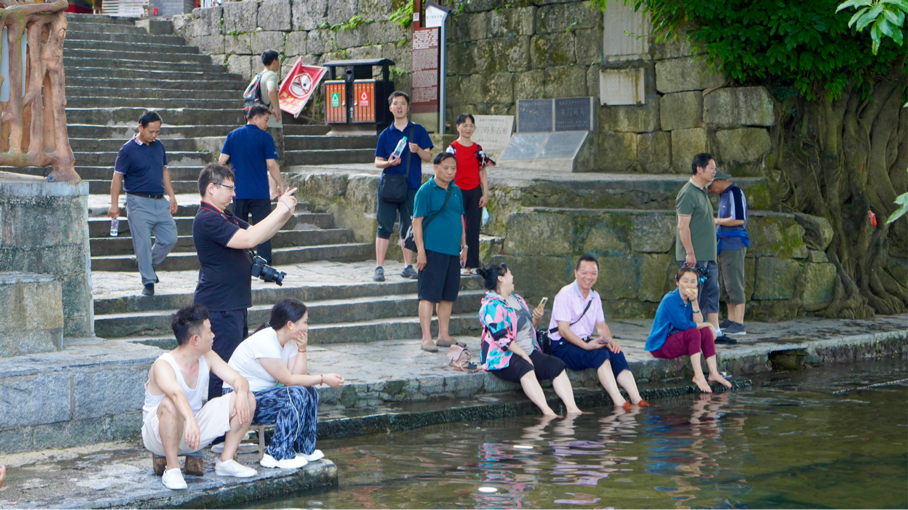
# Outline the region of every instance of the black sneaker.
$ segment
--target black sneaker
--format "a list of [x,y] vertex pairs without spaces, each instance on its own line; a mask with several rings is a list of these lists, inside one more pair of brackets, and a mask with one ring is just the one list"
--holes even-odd
[[154,296],[154,283],[148,283],[144,285],[144,288],[142,292],[142,295],[152,297],[150,296]]
[[719,324],[720,329],[724,330],[725,329],[732,324],[733,324],[733,321],[726,319]]
[[746,335],[745,325],[733,322],[731,325],[722,328],[724,334],[729,335]]
[[380,266],[375,268],[374,274],[373,276],[373,280],[377,282],[381,282],[385,281],[384,271],[383,267],[380,267]]
[[405,267],[401,273],[400,276],[404,278],[414,279],[418,279],[418,273],[412,265]]
[[738,343],[735,339],[729,337],[723,334],[717,338],[716,337],[715,343],[718,344],[730,345],[734,345]]

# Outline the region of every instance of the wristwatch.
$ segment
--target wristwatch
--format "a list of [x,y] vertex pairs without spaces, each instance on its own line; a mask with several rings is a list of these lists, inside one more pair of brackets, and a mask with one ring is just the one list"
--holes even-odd
[[468,249],[468,246],[467,245],[463,245],[461,248],[462,250],[467,249]]

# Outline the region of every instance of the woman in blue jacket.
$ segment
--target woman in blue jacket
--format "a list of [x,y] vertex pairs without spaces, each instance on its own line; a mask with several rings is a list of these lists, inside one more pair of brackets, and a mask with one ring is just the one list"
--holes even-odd
[[[698,287],[698,273],[693,267],[682,267],[675,276],[675,281],[678,288],[664,297],[657,311],[651,332],[644,348],[657,358],[676,359],[688,353],[694,373],[693,381],[702,392],[711,393],[710,382],[715,382],[730,388],[731,384],[717,370],[714,326],[705,321],[697,303]],[[701,355],[705,357],[709,372],[708,378],[704,377],[701,365]]]

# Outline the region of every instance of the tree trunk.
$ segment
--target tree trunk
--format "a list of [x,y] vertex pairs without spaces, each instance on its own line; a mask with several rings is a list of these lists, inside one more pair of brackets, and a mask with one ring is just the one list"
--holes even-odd
[[[902,108],[908,81],[903,62],[885,77],[874,82],[869,97],[863,97],[862,91],[851,83],[835,101],[829,99],[812,101],[797,98],[787,101],[773,137],[777,142],[773,173],[781,178],[774,181],[786,206],[794,210],[827,218],[835,230],[833,239],[827,250],[828,259],[838,268],[834,300],[822,313],[827,316],[860,318],[869,317],[875,313],[888,314],[902,313],[908,309],[908,283],[904,277],[908,263],[908,216],[887,226],[886,219],[896,209],[895,198],[906,191],[908,180],[908,109]],[[876,214],[874,226],[869,213]]]

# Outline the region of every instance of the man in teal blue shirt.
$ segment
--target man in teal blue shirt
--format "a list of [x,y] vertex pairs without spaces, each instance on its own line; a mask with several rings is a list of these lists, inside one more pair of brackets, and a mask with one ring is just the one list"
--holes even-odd
[[434,164],[435,176],[420,187],[415,197],[413,225],[414,240],[417,246],[417,256],[419,315],[422,332],[422,349],[431,352],[439,352],[432,339],[430,330],[433,305],[435,305],[439,323],[438,346],[451,346],[454,342],[449,333],[450,315],[459,291],[461,265],[466,262],[467,249],[462,217],[464,213],[462,192],[453,182],[456,173],[457,161],[453,154],[444,152],[435,157]]

